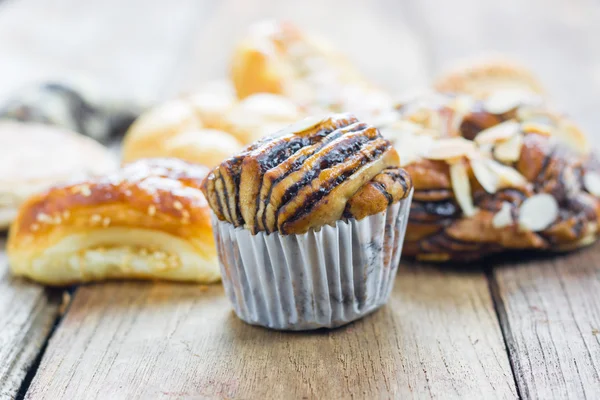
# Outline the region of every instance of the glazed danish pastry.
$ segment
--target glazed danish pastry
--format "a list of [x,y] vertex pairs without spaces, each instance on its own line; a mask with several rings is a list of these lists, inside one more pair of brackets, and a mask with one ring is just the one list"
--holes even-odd
[[483,101],[466,95],[438,95],[400,106],[401,122],[383,132],[393,139],[397,147],[412,152],[403,164],[413,179],[415,190],[407,232],[405,253],[421,259],[440,261],[473,259],[509,249],[561,250],[584,246],[596,240],[600,218],[600,178],[598,166],[586,148],[574,151],[565,144],[574,125],[559,114],[547,111],[544,105],[517,102],[493,109]]
[[24,276],[49,285],[67,285],[72,283],[122,278],[153,279],[198,282],[214,282],[220,278],[213,240],[208,205],[200,189],[201,182],[209,169],[174,159],[148,159],[129,164],[114,174],[55,187],[42,194],[32,197],[22,206],[10,232],[7,249],[11,270],[15,275]]
[[210,173],[204,183],[203,189],[212,208],[218,218],[237,226],[242,226],[255,233],[260,231],[299,234],[344,218],[360,218],[384,210],[390,204],[408,196],[411,188],[411,180],[403,170],[397,168],[399,164],[398,154],[374,127],[358,121],[353,115],[339,114],[324,119],[308,118],[252,145],[237,155],[223,162]]

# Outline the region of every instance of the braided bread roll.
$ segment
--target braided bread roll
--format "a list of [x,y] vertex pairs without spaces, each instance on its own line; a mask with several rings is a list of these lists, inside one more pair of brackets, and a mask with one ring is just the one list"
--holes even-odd
[[600,176],[597,161],[586,151],[575,151],[563,141],[573,124],[560,115],[548,110],[541,103],[516,102],[510,107],[490,109],[484,100],[464,95],[434,95],[399,107],[401,121],[383,132],[394,141],[396,146],[410,152],[403,166],[413,179],[415,189],[406,240],[405,253],[423,260],[443,261],[476,259],[493,253],[514,249],[563,250],[584,246],[595,240],[600,220]]

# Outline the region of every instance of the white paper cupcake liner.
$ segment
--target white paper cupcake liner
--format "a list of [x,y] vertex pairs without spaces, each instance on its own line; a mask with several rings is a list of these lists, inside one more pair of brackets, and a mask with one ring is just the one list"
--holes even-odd
[[278,233],[252,235],[249,230],[234,227],[230,223],[219,221],[213,214],[213,229],[218,251],[224,287],[238,317],[247,323],[282,330],[303,330],[338,327],[367,315],[386,303],[393,287],[406,229],[412,196],[412,191],[407,198],[390,206],[386,211],[359,220],[338,221],[333,227],[328,225],[301,235],[282,235]]

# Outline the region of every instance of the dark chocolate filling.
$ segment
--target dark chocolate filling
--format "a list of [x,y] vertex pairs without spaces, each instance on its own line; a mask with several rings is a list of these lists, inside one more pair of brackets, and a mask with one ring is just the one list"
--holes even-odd
[[[389,143],[385,143],[375,149],[371,154],[361,158],[360,162],[356,167],[344,172],[332,180],[326,182],[315,192],[308,196],[301,209],[282,223],[282,227],[286,224],[294,222],[310,213],[318,203],[322,199],[330,193],[335,188],[345,181],[366,164],[376,159],[387,150],[391,147]],[[283,204],[279,209],[277,213],[278,217],[283,208]],[[284,234],[286,229],[281,229]]]

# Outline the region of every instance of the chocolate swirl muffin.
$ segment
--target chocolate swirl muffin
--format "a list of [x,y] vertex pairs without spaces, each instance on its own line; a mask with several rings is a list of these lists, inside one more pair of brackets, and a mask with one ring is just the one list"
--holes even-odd
[[[224,161],[210,172],[203,184],[203,190],[214,213],[214,228],[225,286],[239,316],[247,322],[282,329],[306,329],[338,326],[358,318],[384,304],[389,294],[398,263],[412,191],[412,181],[407,172],[399,167],[398,153],[376,128],[360,121],[350,114],[338,114],[325,118],[308,118],[251,145],[239,154]],[[307,308],[298,305],[310,297],[320,299]],[[283,268],[286,273],[281,282],[276,278]],[[352,276],[360,280],[353,289]]]

